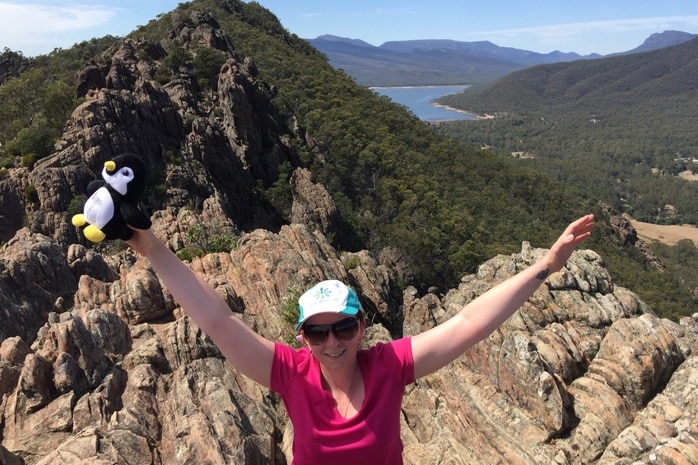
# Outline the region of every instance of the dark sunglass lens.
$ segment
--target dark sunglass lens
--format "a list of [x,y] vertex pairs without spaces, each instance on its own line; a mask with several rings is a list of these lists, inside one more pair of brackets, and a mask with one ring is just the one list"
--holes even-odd
[[353,318],[338,322],[334,327],[333,330],[335,337],[341,340],[350,340],[356,335],[358,328],[358,320]]
[[309,326],[303,329],[303,333],[304,335],[312,345],[319,345],[323,343],[328,339],[330,328],[329,326],[319,325],[317,326]]

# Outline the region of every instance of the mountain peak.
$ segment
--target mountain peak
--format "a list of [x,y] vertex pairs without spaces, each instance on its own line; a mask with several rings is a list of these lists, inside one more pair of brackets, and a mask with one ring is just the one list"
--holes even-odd
[[363,47],[368,47],[373,48],[374,46],[362,40],[349,38],[327,34],[318,36],[314,39],[310,40],[311,43],[315,43],[320,41],[325,42],[346,44]]
[[685,32],[672,30],[666,30],[660,33],[652,33],[641,45],[627,53],[645,52],[680,44],[691,40],[697,37],[697,35]]

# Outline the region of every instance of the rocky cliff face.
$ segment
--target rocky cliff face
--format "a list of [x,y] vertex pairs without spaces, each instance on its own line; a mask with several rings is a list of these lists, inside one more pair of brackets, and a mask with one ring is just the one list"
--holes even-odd
[[[428,329],[454,314],[467,302],[536,259],[544,252],[524,244],[519,255],[495,257],[445,295],[418,295],[414,288],[400,289],[410,273],[393,251],[340,253],[327,241],[343,224],[331,198],[306,170],[296,170],[291,177],[293,200],[290,225],[255,194],[255,186],[275,181],[280,164],[297,157],[287,140],[292,135],[275,112],[266,89],[258,84],[253,62],[237,55],[212,18],[199,14],[192,23],[173,23],[169,43],[122,41],[81,72],[77,89],[87,97],[73,114],[54,153],[31,170],[17,169],[0,181],[0,239],[6,241],[0,251],[0,463],[32,465],[142,463],[289,464],[290,427],[278,398],[241,376],[181,310],[144,259],[117,245],[88,247],[69,223],[71,201],[83,192],[104,161],[125,150],[143,155],[154,178],[145,203],[152,212],[155,232],[177,251],[187,244],[187,230],[195,224],[241,235],[232,252],[208,254],[189,263],[225,297],[232,311],[262,335],[274,340],[293,340],[292,327],[284,320],[283,310],[300,289],[326,277],[344,280],[359,290],[373,317],[367,344]],[[563,271],[551,276],[518,313],[490,337],[448,367],[415,383],[404,396],[403,431],[406,464],[561,464],[698,463],[698,317],[675,323],[660,319],[630,291],[616,286],[600,257],[592,251],[578,251]],[[164,85],[154,80],[168,46],[208,46],[227,54],[216,84],[203,99],[196,82],[184,72]],[[35,186],[39,200],[34,205],[22,194],[28,185]]]
[[[1,428],[4,463],[49,464],[108,463],[285,463],[290,431],[278,398],[242,377],[224,361],[209,339],[184,315],[144,260],[127,250],[105,257],[76,244],[64,250],[47,237],[22,231],[2,249],[1,287],[15,292],[3,295],[3,341],[0,351]],[[552,276],[516,315],[488,339],[444,369],[419,381],[404,395],[403,430],[406,463],[519,464],[651,463],[696,463],[698,427],[698,319],[685,319],[678,324],[657,318],[631,291],[615,286],[600,257],[591,251],[578,251],[564,270]],[[397,269],[364,252],[341,258],[322,234],[295,223],[275,233],[260,229],[244,235],[232,253],[209,254],[190,263],[229,301],[231,309],[261,334],[275,340],[288,340],[292,332],[281,311],[294,288],[327,277],[337,277],[354,285],[364,295],[366,306],[394,325],[399,314],[405,335],[421,331],[448,318],[465,303],[537,258],[542,252],[525,245],[520,255],[495,257],[444,296],[429,294],[419,298],[411,287],[396,301]],[[385,326],[374,324],[368,344],[391,337]],[[167,215],[156,219],[156,230],[163,231]],[[353,257],[355,266],[348,270],[343,263]]]

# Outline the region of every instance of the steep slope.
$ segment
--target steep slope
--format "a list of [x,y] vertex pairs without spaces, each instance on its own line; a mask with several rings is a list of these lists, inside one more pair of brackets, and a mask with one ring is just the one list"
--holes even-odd
[[[96,59],[79,74],[78,90],[88,99],[71,120],[56,153],[34,165],[34,171],[0,180],[7,188],[8,211],[26,211],[34,228],[71,242],[72,228],[67,221],[72,202],[107,157],[125,148],[146,155],[154,176],[146,202],[151,211],[189,206],[199,213],[212,204],[227,217],[223,229],[249,230],[258,227],[275,229],[292,218],[290,176],[297,167],[307,167],[335,200],[340,217],[331,228],[334,245],[348,251],[366,247],[376,252],[387,246],[395,247],[414,270],[415,283],[421,288],[455,285],[464,273],[498,252],[511,251],[522,235],[544,244],[574,215],[590,208],[549,181],[487,154],[465,149],[439,136],[409,113],[332,69],[314,48],[283,30],[273,16],[257,4],[200,2],[203,13],[187,3],[167,17],[134,32],[130,41]],[[23,224],[20,214],[3,233],[6,240]],[[101,122],[110,112],[113,104],[119,121],[108,125]],[[81,116],[85,110],[96,111],[99,118],[86,124]],[[36,189],[36,198],[30,202],[22,191]],[[145,123],[128,115],[143,115]],[[546,222],[532,221],[533,217],[547,218]],[[218,79],[222,64],[227,69]],[[540,191],[531,186],[548,186]]]
[[[678,174],[697,168],[698,138],[693,129],[698,123],[698,39],[655,51],[586,61],[538,66],[514,73],[479,91],[469,89],[461,95],[439,99],[442,103],[466,110],[498,116],[468,124],[456,123],[440,125],[439,132],[468,145],[487,146],[492,151],[576,188],[641,221],[662,224],[698,224],[698,184],[687,181]],[[693,260],[695,246],[689,242],[681,253],[656,247],[655,253],[665,256],[667,267],[676,277],[663,284],[677,290],[670,294],[681,296],[671,313],[688,314],[693,313],[698,277]],[[627,276],[626,285],[637,288],[646,300],[658,299],[662,291],[647,288],[641,275]]]

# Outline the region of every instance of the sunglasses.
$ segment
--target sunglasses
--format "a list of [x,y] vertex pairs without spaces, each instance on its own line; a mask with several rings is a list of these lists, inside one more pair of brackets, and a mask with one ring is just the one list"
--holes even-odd
[[351,317],[339,321],[330,325],[316,325],[306,324],[302,326],[303,335],[311,345],[320,345],[326,342],[331,331],[338,340],[348,341],[354,338],[358,331],[360,321],[356,318]]

